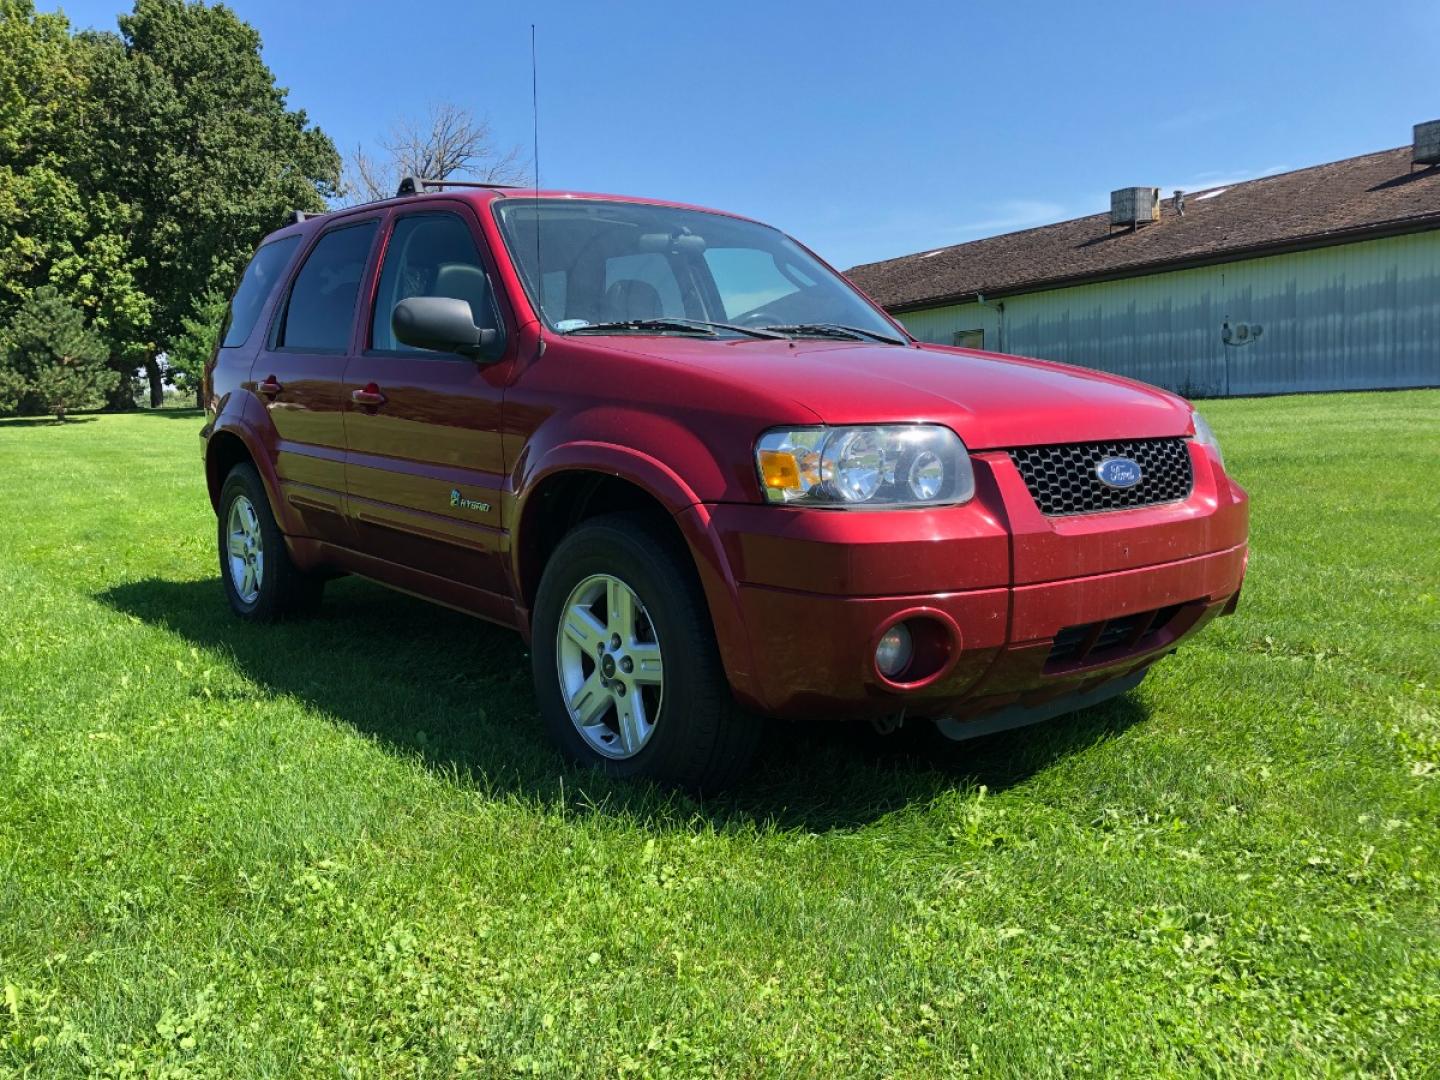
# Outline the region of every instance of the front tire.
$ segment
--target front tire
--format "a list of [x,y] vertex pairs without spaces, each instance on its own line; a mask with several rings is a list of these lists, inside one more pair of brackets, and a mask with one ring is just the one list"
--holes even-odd
[[291,560],[283,535],[275,519],[261,479],[252,465],[243,462],[232,469],[222,487],[218,510],[217,542],[221,577],[232,611],[248,621],[271,622],[289,615],[313,612],[323,594],[324,578],[300,570]]
[[533,625],[532,662],[539,710],[549,735],[569,758],[615,776],[648,779],[698,792],[714,791],[733,783],[747,768],[759,743],[761,722],[736,704],[718,653],[706,602],[687,552],[642,514],[612,514],[587,521],[564,538],[548,562],[537,593]]

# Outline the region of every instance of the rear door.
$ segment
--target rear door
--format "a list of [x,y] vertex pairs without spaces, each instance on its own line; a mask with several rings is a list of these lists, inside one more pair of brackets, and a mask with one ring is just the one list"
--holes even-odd
[[350,517],[362,552],[434,578],[433,583],[407,575],[406,586],[454,597],[439,585],[446,581],[486,595],[468,595],[463,602],[503,618],[509,617],[509,581],[502,553],[501,493],[505,472],[500,430],[503,391],[512,371],[514,343],[500,362],[486,365],[466,357],[412,348],[394,339],[390,315],[401,300],[416,296],[444,296],[468,301],[477,326],[505,328],[492,301],[492,270],[473,211],[463,202],[427,199],[422,206],[393,215],[360,352],[346,367],[342,394],[348,450],[346,474]]
[[354,338],[359,292],[379,230],[379,216],[364,220],[342,222],[324,231],[310,249],[293,278],[269,330],[269,337],[251,369],[253,388],[269,416],[282,495],[302,521],[303,535],[344,545],[353,543],[345,510],[345,436],[341,400],[341,380]]

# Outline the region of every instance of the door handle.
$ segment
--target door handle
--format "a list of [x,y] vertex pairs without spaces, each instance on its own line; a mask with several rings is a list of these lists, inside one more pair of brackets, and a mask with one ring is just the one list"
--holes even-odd
[[371,382],[362,389],[353,390],[351,396],[352,401],[358,405],[368,408],[376,408],[385,404],[387,399],[376,383]]
[[275,376],[271,374],[263,381],[258,384],[257,391],[269,397],[273,397],[277,395],[281,392],[282,388],[281,384],[277,381]]

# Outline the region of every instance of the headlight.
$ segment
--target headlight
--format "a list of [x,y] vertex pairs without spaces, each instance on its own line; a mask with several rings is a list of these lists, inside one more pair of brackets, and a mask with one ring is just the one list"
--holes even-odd
[[958,504],[969,500],[974,495],[974,477],[969,455],[958,435],[944,426],[926,424],[905,424],[881,426],[814,428],[769,431],[761,437],[756,450],[757,467],[767,502],[845,508],[909,507]]
[[1195,439],[1196,443],[1210,447],[1223,468],[1224,466],[1224,459],[1217,439],[1213,431],[1198,411],[1192,413],[1195,432]]

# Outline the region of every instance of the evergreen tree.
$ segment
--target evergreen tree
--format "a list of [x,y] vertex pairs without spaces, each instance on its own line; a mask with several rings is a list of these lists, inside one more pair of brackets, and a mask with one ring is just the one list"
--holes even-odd
[[0,416],[10,415],[18,411],[24,397],[26,384],[25,379],[13,365],[9,354],[0,343]]
[[83,313],[60,297],[55,287],[45,286],[38,289],[16,313],[4,337],[6,357],[0,367],[7,371],[10,385],[21,384],[20,406],[31,405],[53,414],[62,422],[72,410],[100,408],[120,376],[106,366],[106,347],[103,338],[86,325]]
[[176,338],[165,358],[172,377],[179,388],[195,393],[197,406],[204,407],[202,401],[204,370],[218,347],[222,327],[228,312],[229,302],[226,294],[217,290],[210,290],[195,301],[195,310],[182,318],[180,335]]

